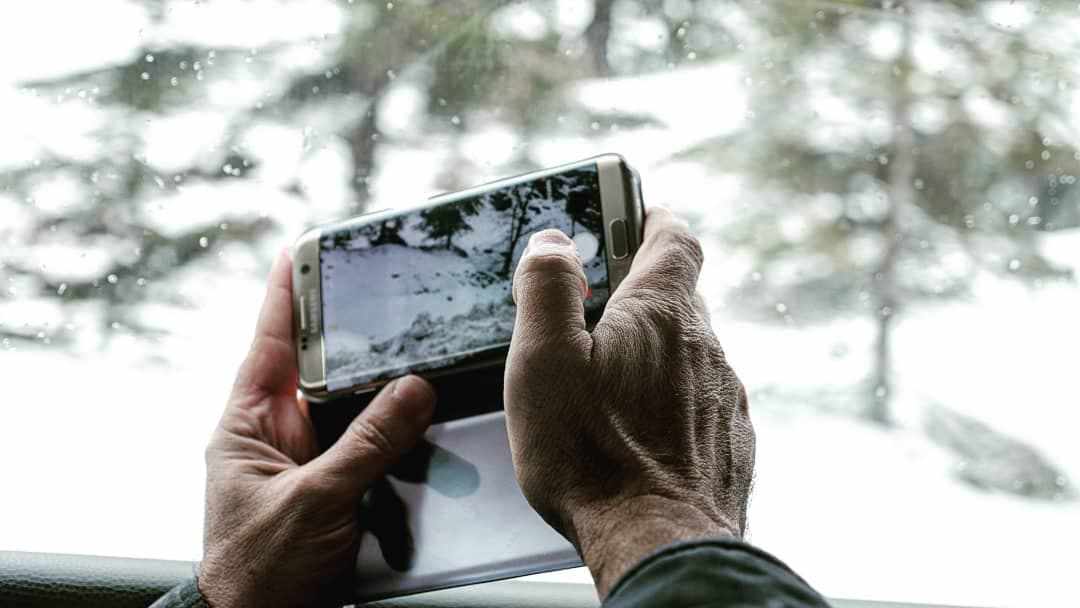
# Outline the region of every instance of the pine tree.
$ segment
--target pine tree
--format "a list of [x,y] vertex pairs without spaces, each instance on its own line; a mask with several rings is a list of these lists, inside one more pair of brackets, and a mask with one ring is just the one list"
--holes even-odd
[[[497,30],[493,17],[510,2],[392,3],[361,0],[342,4],[346,24],[330,45],[324,39],[283,41],[258,48],[220,48],[185,42],[172,45],[147,42],[133,49],[127,61],[61,77],[23,83],[26,90],[55,103],[87,106],[104,119],[102,128],[94,134],[95,154],[50,150],[20,166],[0,168],[0,196],[11,197],[30,213],[29,225],[5,245],[24,254],[2,260],[0,280],[12,285],[0,297],[34,298],[69,303],[101,303],[100,323],[105,329],[119,325],[139,334],[165,330],[145,323],[136,313],[142,301],[178,301],[171,279],[229,243],[254,245],[273,233],[276,240],[288,239],[302,227],[293,225],[285,235],[270,217],[222,208],[218,216],[184,229],[163,228],[153,221],[153,209],[188,190],[251,181],[260,168],[260,150],[247,146],[245,136],[262,126],[304,131],[304,154],[314,154],[324,147],[342,142],[350,155],[352,200],[335,215],[343,218],[367,210],[370,178],[377,172],[384,145],[423,146],[410,135],[385,134],[380,114],[394,88],[413,87],[426,102],[417,127],[427,138],[459,138],[475,114],[497,120],[527,142],[536,131],[550,128],[558,115],[572,125],[586,125],[595,120],[634,122],[635,117],[591,113],[563,94],[564,84],[594,75],[591,67],[562,49],[581,45],[565,38],[555,23],[553,3],[542,11],[548,21],[544,36],[525,39]],[[179,120],[193,111],[222,117],[225,123],[222,141],[186,166],[158,166],[145,155],[150,124]],[[101,251],[110,258],[101,271],[91,276],[57,278],[56,270],[34,262],[35,247],[54,244]],[[59,175],[78,183],[80,205],[61,216],[37,209],[38,186]],[[220,107],[211,101],[214,87],[244,79],[260,82],[259,98],[246,107]],[[6,321],[0,329],[1,338],[61,342],[70,336],[63,326],[40,327]],[[311,197],[298,180],[281,188],[286,196],[300,204]],[[528,146],[522,146],[520,156],[504,171],[535,168]],[[322,55],[318,61],[296,63],[294,56],[305,49]],[[171,17],[155,3],[147,3],[157,24]],[[376,240],[393,241],[393,230],[381,230]]]
[[[1034,284],[1071,276],[1040,253],[1040,234],[1080,225],[1076,180],[1080,172],[1080,151],[1067,123],[1071,68],[1054,47],[1078,27],[1070,3],[1043,2],[1025,27],[1011,29],[996,25],[987,5],[962,1],[903,0],[818,3],[784,2],[774,6],[741,4],[741,14],[751,26],[741,32],[747,55],[746,81],[752,89],[745,129],[686,150],[681,157],[702,159],[721,170],[747,175],[754,197],[734,213],[736,220],[724,236],[730,245],[749,254],[754,263],[734,303],[782,321],[811,322],[846,314],[866,315],[874,320],[873,365],[864,387],[866,418],[887,425],[893,420],[891,338],[898,316],[921,303],[966,295],[978,270]],[[935,63],[926,58],[931,50],[945,55]]]
[[480,205],[480,199],[467,199],[452,204],[439,206],[427,209],[421,213],[421,227],[427,234],[428,238],[439,240],[445,239],[443,247],[448,250],[453,249],[452,239],[455,234],[471,230],[466,217],[477,215]]
[[555,189],[560,199],[565,200],[565,208],[572,221],[570,237],[575,235],[577,226],[580,225],[594,234],[603,234],[603,216],[598,197],[599,188],[596,171],[574,171],[554,177]]

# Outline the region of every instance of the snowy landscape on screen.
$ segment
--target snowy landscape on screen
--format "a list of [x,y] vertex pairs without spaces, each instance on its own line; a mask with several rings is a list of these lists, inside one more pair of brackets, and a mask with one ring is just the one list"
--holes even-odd
[[323,236],[320,240],[328,386],[331,390],[440,366],[509,342],[515,317],[510,278],[531,233],[554,227],[574,237],[587,232],[597,237],[602,247],[584,264],[593,295],[585,304],[588,311],[598,310],[607,297],[607,268],[602,246],[603,231],[595,164],[482,195],[400,215],[386,220]]

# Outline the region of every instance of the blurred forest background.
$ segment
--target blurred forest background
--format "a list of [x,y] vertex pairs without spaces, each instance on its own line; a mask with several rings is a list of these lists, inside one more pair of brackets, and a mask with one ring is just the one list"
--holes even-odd
[[[856,1],[598,0],[591,2],[377,1],[248,2],[136,2],[143,24],[130,49],[91,66],[78,60],[79,48],[56,49],[77,67],[18,79],[8,104],[64,126],[0,143],[0,279],[0,336],[6,349],[104,350],[117,333],[151,340],[170,331],[167,307],[198,308],[177,287],[178,277],[215,271],[222,255],[250,255],[261,264],[308,225],[412,201],[376,187],[379,175],[442,192],[543,166],[552,141],[645,141],[668,128],[662,108],[689,94],[704,108],[688,137],[669,137],[641,169],[648,200],[650,168],[691,164],[699,174],[727,176],[732,192],[699,192],[684,208],[705,240],[744,263],[720,305],[728,317],[797,328],[857,318],[867,323],[857,355],[868,363],[857,380],[822,380],[818,389],[788,399],[888,430],[899,425],[894,341],[898,324],[911,313],[971,297],[975,279],[988,275],[1038,289],[1075,282],[1071,267],[1046,252],[1046,239],[1080,230],[1080,103],[1077,99],[1080,18],[1074,1],[877,0]],[[943,403],[926,403],[918,431],[956,456],[954,477],[971,486],[1040,501],[1072,501],[1074,482],[1035,445]],[[439,163],[410,162],[410,152],[439,148]],[[199,20],[222,20],[204,32]],[[714,81],[716,69],[736,77]]]

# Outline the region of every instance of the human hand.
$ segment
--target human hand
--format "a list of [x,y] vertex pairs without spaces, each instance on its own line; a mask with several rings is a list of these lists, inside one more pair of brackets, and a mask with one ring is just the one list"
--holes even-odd
[[509,436],[517,476],[525,496],[541,516],[576,545],[604,597],[621,574],[650,552],[671,542],[711,536],[742,536],[754,462],[754,438],[745,390],[727,362],[695,288],[704,256],[686,224],[666,210],[652,209],[646,219],[644,239],[629,274],[609,300],[604,315],[591,333],[586,328],[583,305],[587,281],[571,239],[554,230],[534,234],[513,279],[517,316],[507,365],[505,397]]
[[297,399],[297,372],[292,323],[291,262],[284,252],[275,262],[251,349],[241,366],[224,413],[206,451],[207,474],[204,555],[198,579],[199,589],[212,608],[317,605],[348,598],[363,523],[356,517],[365,491],[423,434],[432,418],[435,396],[428,382],[411,375],[392,382],[355,418],[341,439],[319,456],[305,401]]

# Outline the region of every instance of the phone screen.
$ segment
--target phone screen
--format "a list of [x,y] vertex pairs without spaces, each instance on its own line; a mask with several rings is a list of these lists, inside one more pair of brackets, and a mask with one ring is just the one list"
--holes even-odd
[[610,295],[597,165],[590,164],[545,177],[514,183],[470,197],[321,235],[320,253],[325,361],[327,390],[334,391],[417,372],[490,359],[508,346],[516,314],[511,291],[514,268],[532,233],[554,227],[574,238],[592,291],[585,303],[587,320],[595,321]]

